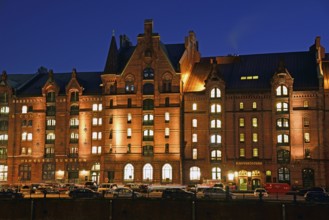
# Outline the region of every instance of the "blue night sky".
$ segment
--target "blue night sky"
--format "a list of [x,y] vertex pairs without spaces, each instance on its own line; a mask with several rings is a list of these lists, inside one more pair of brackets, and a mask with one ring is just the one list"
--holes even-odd
[[56,72],[69,72],[75,67],[78,72],[95,71],[103,71],[113,29],[118,43],[119,35],[126,34],[135,46],[138,33],[144,32],[144,19],[154,19],[154,31],[160,34],[162,42],[166,44],[182,43],[190,30],[194,31],[199,42],[199,49],[202,56],[211,56],[233,54],[255,54],[280,52],[306,51],[314,42],[316,36],[320,36],[322,45],[329,51],[329,0],[278,0],[274,1],[258,0],[168,0],[164,1],[136,0],[114,1],[105,0],[0,0],[0,71],[6,70],[8,74],[15,73],[35,73],[41,65]]

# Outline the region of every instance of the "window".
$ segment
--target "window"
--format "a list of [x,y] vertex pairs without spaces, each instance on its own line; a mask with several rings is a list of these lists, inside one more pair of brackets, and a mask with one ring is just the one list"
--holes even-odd
[[6,145],[8,142],[8,134],[0,134],[0,144]]
[[127,128],[127,138],[131,138],[132,134],[132,129],[131,128]]
[[165,138],[169,138],[170,130],[167,126],[165,129]]
[[21,152],[22,155],[25,155],[26,153],[26,148],[24,147],[22,147]]
[[54,130],[55,129],[56,121],[55,119],[47,119],[46,124],[46,129],[49,130]]
[[21,181],[30,181],[31,179],[31,165],[26,164],[23,164],[19,165],[19,176]]
[[198,104],[194,103],[192,105],[192,110],[195,111],[197,110],[197,105]]
[[279,178],[278,182],[281,183],[290,183],[290,172],[288,168],[284,167],[280,168],[279,167],[278,174],[278,178]]
[[76,128],[74,129],[78,128],[79,124],[79,119],[77,118],[71,118],[70,121],[70,128]]
[[74,158],[74,157],[78,157],[78,147],[70,147],[69,157]]
[[167,97],[165,99],[165,107],[169,107],[170,105],[170,99],[171,98]]
[[307,159],[311,158],[311,150],[308,148],[306,148],[305,151],[305,158],[309,158]]
[[192,126],[193,128],[197,128],[197,119],[192,119]]
[[143,110],[153,110],[154,108],[154,100],[150,99],[146,99],[144,100],[143,101]]
[[306,108],[310,107],[309,106],[309,102],[308,101],[304,101],[303,103],[303,107]]
[[92,132],[92,140],[101,140],[102,138],[102,132]]
[[131,153],[131,145],[130,142],[127,146],[127,153]]
[[55,102],[56,100],[55,101],[56,97],[55,96],[55,92],[48,92],[46,96],[46,102]]
[[133,114],[129,113],[127,115],[127,123],[131,123],[132,121],[132,115]]
[[276,122],[277,128],[282,129],[288,129],[289,127],[289,119],[285,118],[278,118]]
[[280,87],[279,85],[276,89],[276,96],[287,96],[288,94],[288,88],[286,86],[282,85]]
[[143,79],[147,80],[150,79],[154,79],[154,70],[152,68],[148,67],[144,69],[143,72]]
[[289,144],[289,136],[286,134],[279,134],[277,137],[278,144]]
[[212,170],[212,179],[215,180],[220,180],[221,178],[221,169],[218,167],[213,167]]
[[102,150],[102,147],[100,146],[92,146],[92,154],[101,154]]
[[252,153],[253,157],[259,157],[259,153],[258,148],[253,148],[253,155]]
[[154,118],[153,114],[147,114],[143,116],[143,125],[153,125],[154,123]]
[[8,175],[8,166],[6,165],[0,164],[0,181],[7,181]]
[[3,147],[1,147],[0,150],[0,159],[7,159],[7,148]]
[[134,86],[134,82],[133,81],[127,80],[125,83],[125,92],[128,93],[133,93],[135,88]]
[[245,149],[244,148],[240,148],[239,155],[241,157],[245,157]]
[[256,118],[252,118],[252,127],[256,128],[257,126],[258,128],[258,119]]
[[305,118],[303,119],[304,123],[304,127],[309,127],[310,123],[309,118]]
[[200,180],[201,174],[200,168],[195,166],[194,166],[190,168],[190,179],[191,181],[196,180]]
[[193,133],[195,134],[192,134],[192,142],[195,143],[197,142],[197,134]]
[[68,164],[67,165],[67,169],[69,182],[74,182],[78,180],[79,176],[79,165],[76,163],[70,163]]
[[73,91],[75,92],[71,92],[70,102],[71,100],[71,102],[75,102],[79,101],[79,92],[77,91]]
[[[8,130],[8,123],[9,125],[8,120],[0,120],[0,131],[4,131]],[[26,120],[25,123],[26,125]],[[23,124],[22,125],[23,127]]]
[[162,180],[165,182],[171,182],[172,180],[172,166],[169,164],[167,163],[163,165],[162,170]]
[[124,168],[124,181],[133,181],[134,179],[134,168],[132,164],[128,163]]
[[244,104],[245,103],[241,102],[239,104],[239,109],[242,110],[244,109]]
[[92,120],[92,125],[95,126],[101,126],[102,124],[102,118],[95,118],[95,116]]
[[93,104],[92,107],[92,111],[102,111],[102,104]]
[[146,95],[153,95],[154,93],[154,85],[151,83],[145,83],[143,86],[143,94]]
[[22,141],[32,141],[33,137],[32,138],[32,133],[23,132],[22,135]]
[[153,179],[153,168],[151,164],[148,163],[144,165],[143,170],[143,181],[152,181]]
[[164,93],[168,93],[172,91],[172,80],[170,79],[163,79],[162,84],[162,90]]
[[280,102],[276,104],[276,111],[279,112],[288,112],[288,103],[284,102]]
[[281,164],[284,163],[289,163],[290,161],[290,151],[286,150],[278,150],[277,153],[277,162]]
[[239,127],[244,127],[245,126],[245,122],[244,118],[239,118]]
[[245,134],[244,133],[240,133],[239,138],[239,140],[242,144],[245,140]]
[[52,147],[46,147],[45,149],[45,153],[44,157],[47,158],[53,158],[54,156],[54,148]]
[[253,102],[252,105],[252,109],[255,110],[257,109],[257,102]]
[[55,180],[55,164],[51,163],[45,163],[44,165],[43,163],[42,178],[44,180]]
[[72,105],[70,108],[70,115],[79,115],[79,106],[77,105]]
[[305,143],[309,143],[310,141],[310,133],[306,132],[305,134],[304,132],[304,141]]
[[213,119],[212,121],[211,119],[211,128],[221,128],[221,120],[217,119]]
[[153,150],[153,146],[147,145],[148,146],[143,146],[143,156],[153,156],[153,152],[154,154]]
[[56,106],[47,106],[46,109],[46,116],[55,116],[56,114]]
[[[47,133],[46,136],[46,144],[53,144],[55,141],[55,135],[52,131],[51,133]],[[72,138],[72,134],[71,132],[71,136]]]
[[169,153],[169,144],[167,142],[165,145],[165,153]]
[[192,151],[192,159],[195,160],[196,160],[198,156],[198,152],[196,148],[195,147]]
[[221,105],[219,104],[212,104],[211,107],[211,113],[220,113],[221,111]]
[[221,92],[219,88],[214,88],[211,90],[210,97],[211,98],[220,98],[221,96]]
[[6,104],[7,102],[8,104],[8,94],[6,93],[1,93],[0,96],[0,103]]
[[27,107],[28,106],[24,105],[22,107],[22,114],[26,114],[27,112]]
[[211,135],[211,143],[214,144],[220,144],[221,142],[221,135],[215,134],[213,135]]
[[147,129],[148,130],[144,130],[143,133],[143,141],[153,141],[153,138],[154,134],[153,130]]
[[222,156],[221,151],[219,150],[212,150],[211,153],[211,160],[214,161],[220,161]]
[[32,126],[33,122],[32,120],[28,120],[28,126]]
[[165,112],[165,121],[167,124],[170,120],[170,113],[169,112]]
[[258,134],[257,133],[253,133],[252,139],[254,143],[257,143],[258,141]]
[[4,106],[0,108],[0,114],[8,114],[9,112],[9,107],[5,106]]
[[128,98],[127,101],[127,107],[130,108],[131,108],[132,104],[132,102],[131,98]]

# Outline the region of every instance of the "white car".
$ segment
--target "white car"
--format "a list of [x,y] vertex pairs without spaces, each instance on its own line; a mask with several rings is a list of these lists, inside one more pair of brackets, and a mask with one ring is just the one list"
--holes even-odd
[[259,194],[262,193],[263,197],[268,197],[268,193],[266,189],[264,188],[256,188],[254,191],[254,196],[259,197]]
[[113,183],[104,183],[100,184],[97,190],[98,192],[103,193],[104,190],[107,193],[112,193],[114,189],[116,189],[118,187],[117,184]]
[[125,187],[119,187],[114,190],[113,191],[113,198],[138,198],[142,197],[142,194],[138,192],[136,192],[129,188]]

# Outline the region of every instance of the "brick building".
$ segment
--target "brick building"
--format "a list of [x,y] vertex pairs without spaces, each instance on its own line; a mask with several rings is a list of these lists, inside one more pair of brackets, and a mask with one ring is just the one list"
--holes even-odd
[[224,182],[235,185],[242,190],[249,189],[268,182],[286,182],[293,185],[307,186],[316,185],[329,185],[328,149],[329,109],[329,58],[317,37],[314,44],[306,52],[296,52],[233,56],[201,57],[195,34],[191,30],[182,44],[162,44],[159,34],[153,32],[153,20],[144,20],[144,33],[137,35],[137,46],[132,45],[127,36],[122,35],[118,46],[113,35],[104,71],[98,72],[77,72],[74,68],[71,73],[56,73],[41,67],[36,74],[8,74],[3,71],[0,86],[0,183],[60,182],[83,182],[90,179],[99,182],[141,182],[157,184],[178,184]]

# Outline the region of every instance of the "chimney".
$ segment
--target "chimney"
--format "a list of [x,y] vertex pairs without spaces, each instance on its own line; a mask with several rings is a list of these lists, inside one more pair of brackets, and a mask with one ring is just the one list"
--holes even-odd
[[149,38],[152,34],[153,30],[153,20],[151,19],[146,19],[144,22],[144,32],[145,36],[149,36]]

